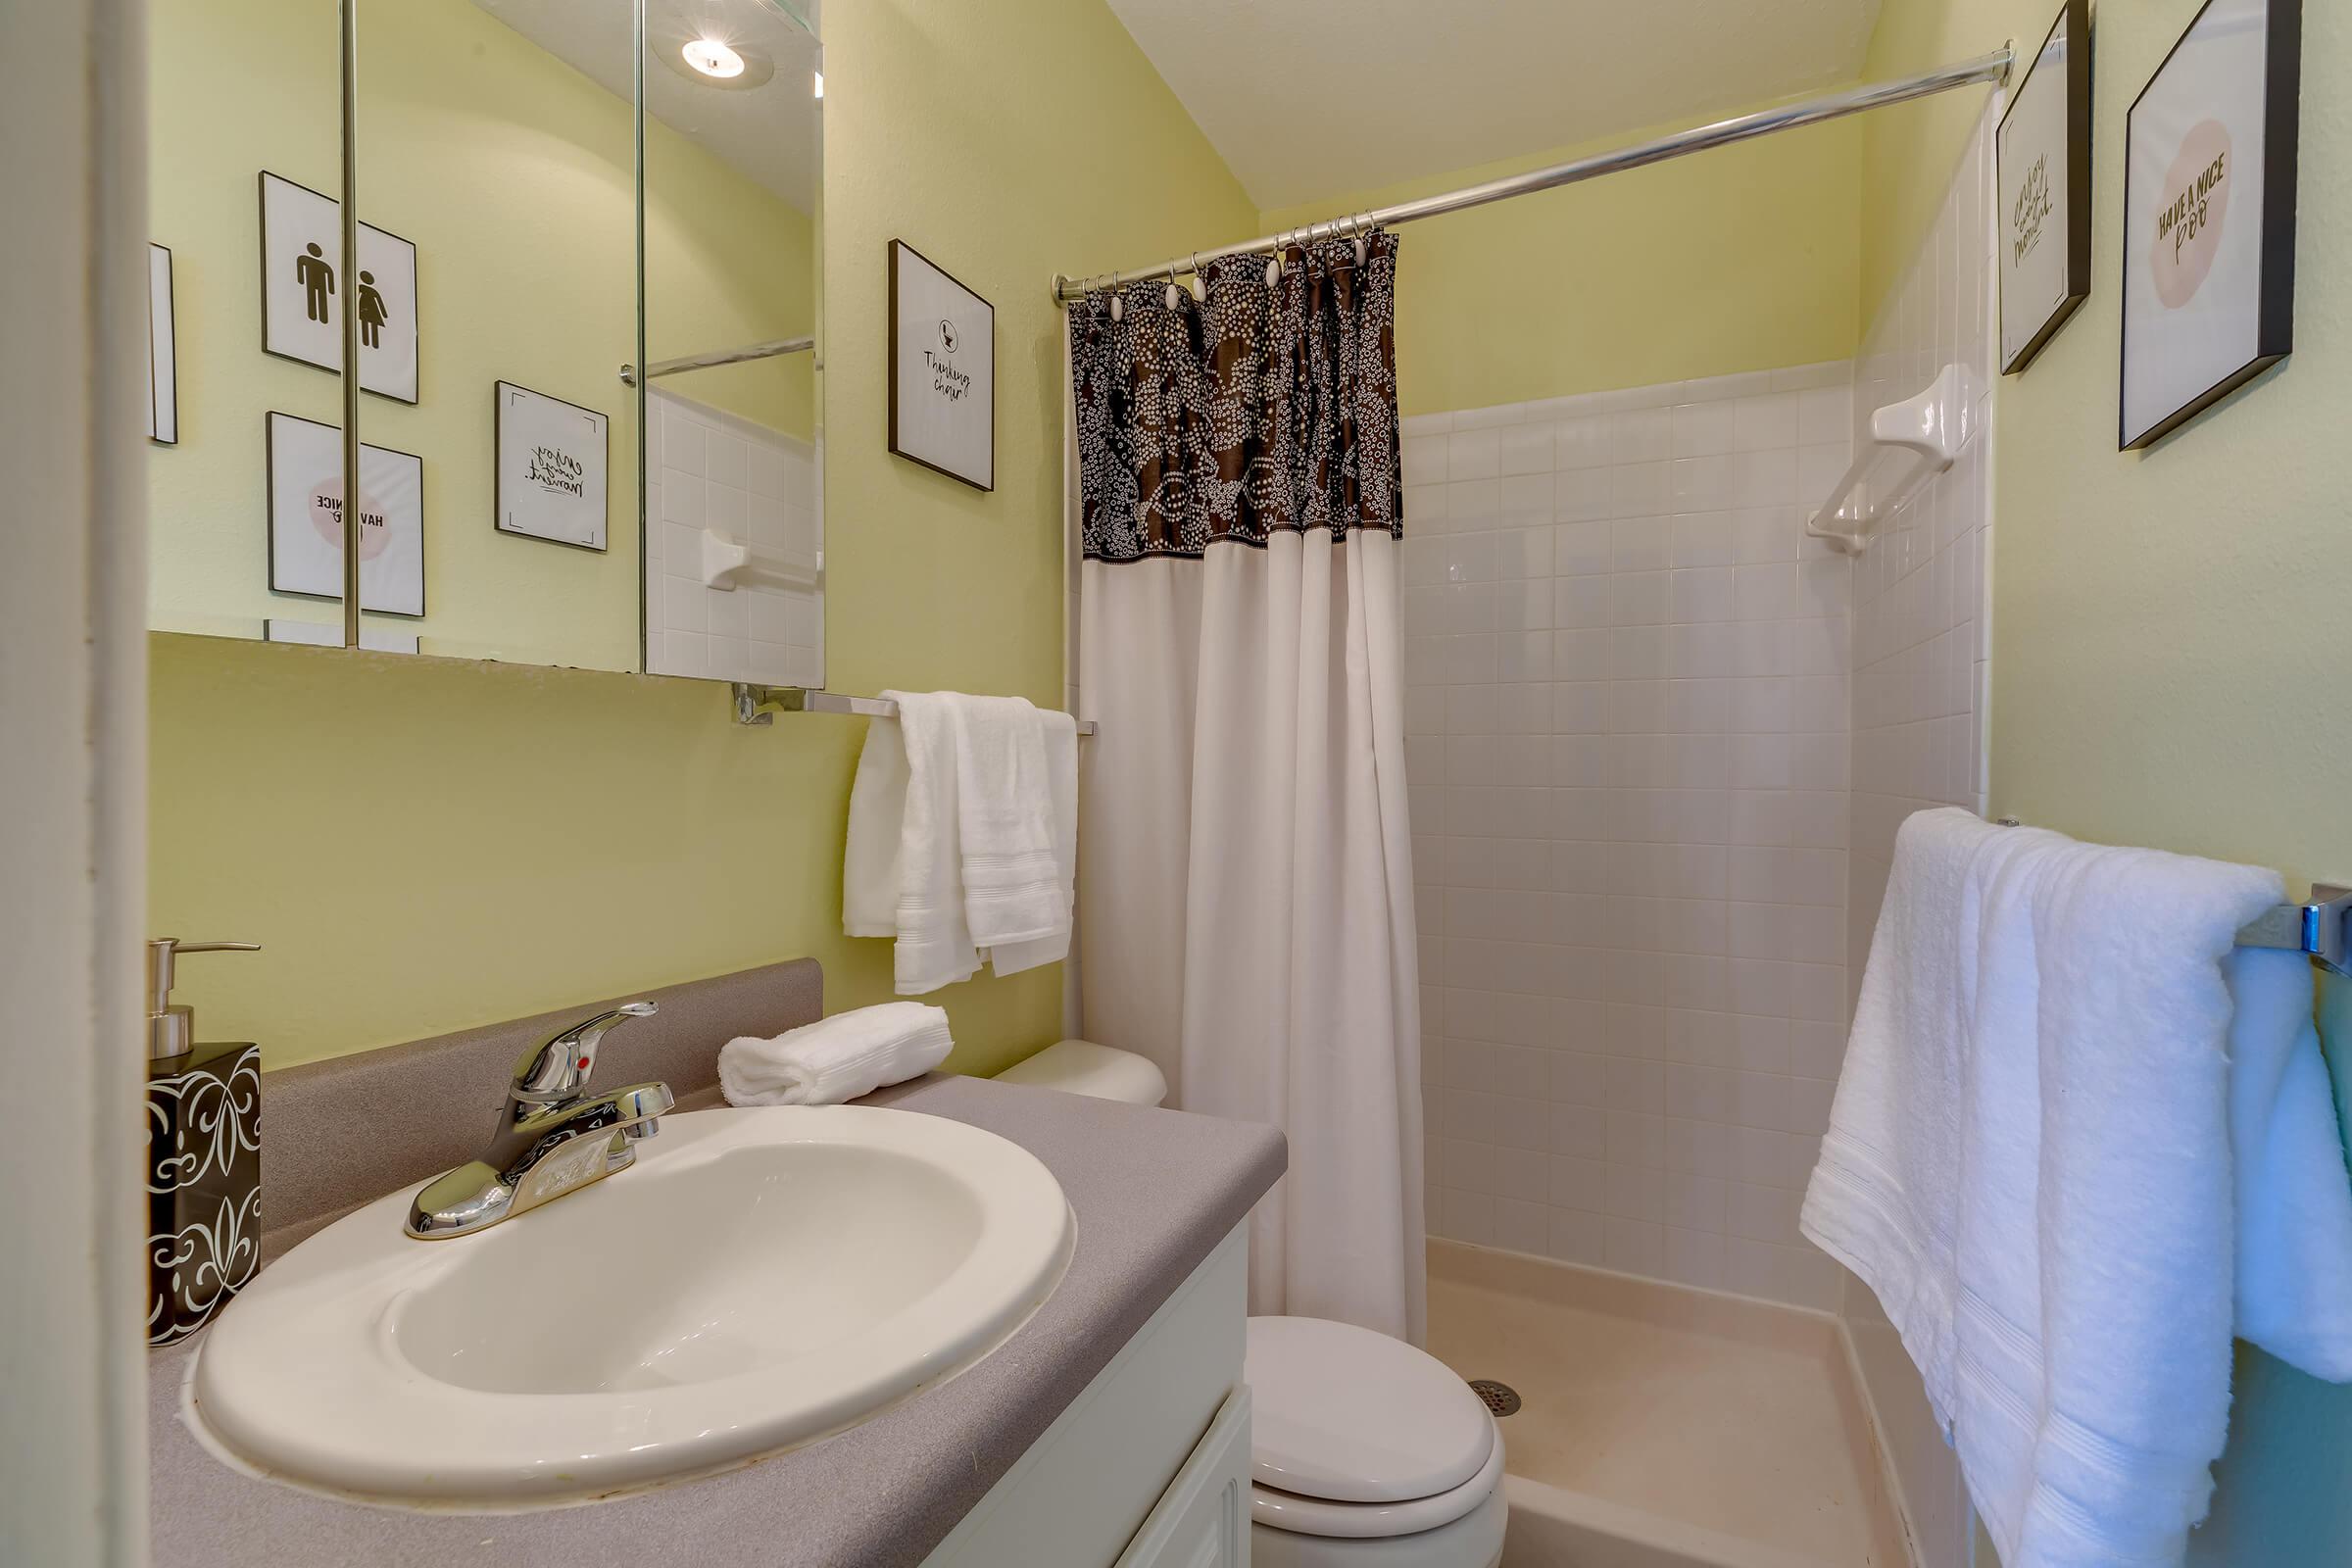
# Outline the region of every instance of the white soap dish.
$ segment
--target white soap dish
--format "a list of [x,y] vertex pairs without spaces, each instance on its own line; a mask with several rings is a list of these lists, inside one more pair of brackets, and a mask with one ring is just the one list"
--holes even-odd
[[1808,520],[1807,535],[1828,540],[1843,554],[1859,554],[1867,547],[1873,527],[1906,504],[1934,477],[1949,469],[1973,434],[1976,420],[1975,379],[1959,364],[1951,364],[1921,394],[1875,410],[1854,460],[1825,505]]

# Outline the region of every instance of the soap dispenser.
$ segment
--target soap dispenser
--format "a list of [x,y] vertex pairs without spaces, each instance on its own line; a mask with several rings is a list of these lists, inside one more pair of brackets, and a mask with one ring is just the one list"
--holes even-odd
[[172,1344],[201,1328],[255,1272],[259,1264],[260,1111],[261,1088],[258,1044],[196,1042],[192,1007],[171,1003],[176,956],[196,953],[260,951],[255,944],[224,942],[192,943],[167,937],[147,944],[147,1092],[149,1232],[148,1344]]

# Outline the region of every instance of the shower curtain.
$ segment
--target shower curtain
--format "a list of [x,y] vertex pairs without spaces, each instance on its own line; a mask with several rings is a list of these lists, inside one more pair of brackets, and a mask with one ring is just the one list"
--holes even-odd
[[1290,248],[1271,287],[1263,257],[1208,264],[1200,303],[1157,280],[1093,294],[1069,308],[1069,336],[1081,520],[1080,712],[1101,721],[1083,776],[1079,929],[1083,1027],[1089,1038],[1144,1052],[1166,1070],[1182,1108],[1277,1125],[1289,1137],[1290,1172],[1251,1215],[1251,1311],[1339,1318],[1419,1344],[1425,1323],[1418,967],[1405,791],[1398,563],[1400,529],[1393,324],[1394,235],[1348,239]]

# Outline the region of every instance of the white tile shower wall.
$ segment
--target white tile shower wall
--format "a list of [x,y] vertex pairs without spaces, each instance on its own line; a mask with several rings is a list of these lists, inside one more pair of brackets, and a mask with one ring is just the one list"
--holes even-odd
[[1983,811],[1985,802],[1985,700],[1989,644],[1986,591],[1990,542],[1993,276],[1991,110],[1963,155],[1933,230],[1868,331],[1855,369],[1856,431],[1872,409],[1918,394],[1948,365],[1961,365],[1975,402],[1972,436],[1954,465],[1878,528],[1854,566],[1849,978],[1856,988],[1887,878],[1895,832],[1904,817],[1924,808],[1949,804]]
[[1803,536],[1804,499],[1825,496],[1850,452],[1849,366],[1838,364],[1410,418],[1404,421],[1407,737],[1422,953],[1431,1226],[1440,1235],[1821,1307],[1837,1300],[1835,1266],[1797,1236],[1797,1213],[1844,1043],[1849,564]]
[[[1964,366],[1980,400],[1973,438],[1955,465],[1886,523],[1855,564],[1853,731],[1848,944],[1850,980],[1857,988],[1886,883],[1895,829],[1911,811],[1942,804],[1984,810],[1991,478],[1992,336],[1996,314],[1991,144],[2002,101],[1996,93],[1962,157],[1933,229],[1868,330],[1855,369],[1856,427],[1872,408],[1914,395],[1950,363]],[[1920,1568],[1960,1568],[1970,1560],[1972,1528],[1966,1492],[1916,1372],[1871,1291],[1848,1278],[1842,1300],[1862,1377],[1892,1461]]]
[[647,671],[803,686],[823,685],[822,584],[806,590],[744,583],[731,590],[710,589],[702,582],[703,533],[713,531],[816,569],[821,562],[821,509],[811,444],[656,387],[649,396],[647,511],[655,531],[648,543]]

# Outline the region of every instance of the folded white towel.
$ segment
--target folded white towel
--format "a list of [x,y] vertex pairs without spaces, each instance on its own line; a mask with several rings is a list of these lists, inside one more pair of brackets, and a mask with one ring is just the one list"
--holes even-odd
[[913,1003],[891,1003],[839,1013],[769,1039],[736,1037],[720,1049],[717,1067],[723,1097],[733,1105],[826,1104],[842,1102],[932,1070],[954,1047],[946,1011],[940,1007]]
[[1053,804],[1041,715],[1025,698],[955,695],[947,700],[956,738],[956,785],[965,917],[973,942],[982,949],[1066,935],[1070,910],[1060,892]]
[[[1904,823],[1828,1136],[1804,1207],[1803,1229],[1879,1292],[1952,1433],[1972,1495],[2009,1568],[2169,1568],[2182,1559],[2188,1528],[2204,1515],[2226,1431],[2234,1293],[2239,1330],[2326,1376],[2352,1343],[2342,1280],[2352,1268],[2352,1198],[2315,1048],[2307,1052],[2309,980],[2252,955],[2231,956],[2235,930],[2281,896],[2275,873],[2153,852],[2079,845],[2054,834],[1992,829],[1948,809]],[[2322,1223],[2320,1241],[2233,1218],[2240,1203]],[[2301,1268],[2323,1276],[2311,1291],[2286,1278]]]

